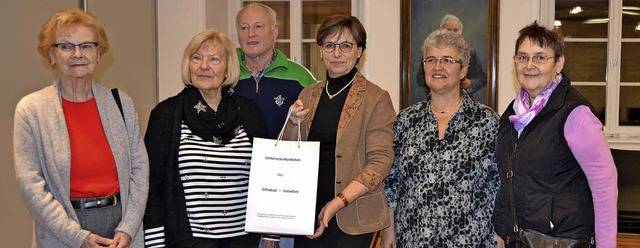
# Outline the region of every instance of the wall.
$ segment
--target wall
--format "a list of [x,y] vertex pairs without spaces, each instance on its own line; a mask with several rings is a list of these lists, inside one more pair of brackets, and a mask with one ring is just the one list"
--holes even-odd
[[158,102],[178,93],[184,86],[180,75],[181,61],[184,49],[191,38],[200,31],[204,30],[205,26],[205,0],[200,0],[187,1],[157,0],[158,29]]
[[13,115],[16,104],[22,96],[52,83],[53,79],[52,73],[36,51],[37,37],[43,21],[57,10],[72,5],[77,1],[68,0],[64,1],[43,1],[38,4],[38,8],[32,9],[33,1],[15,1],[3,0],[0,4],[0,31],[3,35],[2,47],[0,45],[0,81],[4,87],[0,92],[0,111],[2,118],[0,118],[0,145],[0,192],[1,196],[0,207],[0,218],[3,222],[0,226],[0,238],[3,242],[3,247],[28,247],[30,243],[32,234],[32,222],[31,217],[20,196],[15,178],[12,144],[13,136]]
[[498,113],[502,114],[508,106],[510,102],[514,99],[519,88],[515,75],[515,69],[512,56],[513,57],[515,49],[515,42],[518,36],[518,31],[522,28],[536,19],[539,11],[539,1],[534,0],[526,1],[516,1],[500,0],[499,47],[499,53],[498,80],[497,84],[498,88],[498,106]]
[[[0,52],[0,78],[3,88],[0,92],[0,127],[0,172],[0,221],[0,238],[3,242],[1,247],[30,247],[33,225],[32,219],[19,194],[14,172],[12,142],[13,132],[13,115],[16,104],[24,95],[51,84],[56,77],[47,62],[43,60],[36,51],[37,37],[43,23],[54,13],[67,7],[77,6],[79,0],[66,0],[46,1],[26,0],[20,1],[0,0],[0,32],[3,36]],[[156,104],[155,34],[155,3],[151,1],[135,1],[113,0],[111,1],[88,1],[89,8],[102,22],[110,39],[111,51],[106,54],[96,72],[96,80],[110,87],[117,87],[128,93],[133,99],[140,117],[140,121],[142,129],[146,126],[149,110]]]

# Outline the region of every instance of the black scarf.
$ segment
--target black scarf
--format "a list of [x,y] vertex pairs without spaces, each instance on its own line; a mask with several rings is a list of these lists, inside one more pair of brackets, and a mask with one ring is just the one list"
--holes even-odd
[[[226,86],[221,89],[222,95],[217,111],[214,111],[206,102],[196,87],[189,85],[184,89],[183,114],[183,118],[184,122],[193,133],[206,141],[222,144],[226,144],[237,135],[238,131],[241,127],[238,116],[239,111],[239,107],[235,98],[233,89]],[[198,113],[196,106],[200,103],[206,107]]]

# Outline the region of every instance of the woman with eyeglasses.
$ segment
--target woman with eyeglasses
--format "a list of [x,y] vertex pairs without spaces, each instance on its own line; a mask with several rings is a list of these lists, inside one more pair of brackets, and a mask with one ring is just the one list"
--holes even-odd
[[139,133],[138,118],[131,99],[123,92],[116,93],[94,81],[94,71],[109,48],[107,36],[103,27],[95,17],[76,8],[69,8],[54,14],[42,27],[38,40],[38,51],[55,70],[59,76],[51,85],[24,97],[16,107],[14,125],[14,159],[17,179],[22,196],[35,220],[34,247],[143,247],[142,220],[148,191],[148,160],[143,141]]
[[267,123],[257,103],[234,92],[233,87],[237,84],[240,73],[240,63],[233,44],[226,35],[216,30],[205,30],[195,35],[187,45],[183,54],[181,72],[184,88],[180,93],[161,102],[152,110],[145,138],[150,164],[150,175],[149,198],[144,218],[145,242],[148,247],[197,248],[227,247],[231,248],[258,247],[261,235],[244,231],[253,137],[268,137]]
[[[522,229],[531,229],[550,236],[584,240],[598,247],[615,247],[617,222],[617,173],[609,147],[602,131],[602,126],[589,102],[572,86],[569,78],[562,70],[565,62],[563,38],[555,31],[549,30],[534,22],[520,30],[516,42],[514,60],[516,75],[521,88],[513,102],[508,106],[501,118],[496,150],[501,182],[494,214],[495,230],[507,247],[516,247],[516,232]],[[512,210],[512,199],[515,206],[515,215]]]
[[[388,93],[359,74],[356,66],[366,48],[366,31],[358,19],[352,16],[334,15],[323,20],[317,34],[316,42],[320,47],[320,55],[327,69],[327,80],[307,87],[300,93],[299,98],[291,107],[293,115],[285,128],[293,134],[297,129],[296,124],[300,121],[303,139],[320,142],[320,157],[318,186],[316,202],[317,228],[314,234],[307,237],[299,236],[295,238],[295,247],[369,247],[373,237],[373,233],[390,225],[390,221],[384,192],[380,185],[389,172],[393,156],[392,126],[395,121],[395,112]],[[289,135],[290,140],[298,137]]]
[[495,140],[498,127],[498,115],[492,109],[473,100],[467,91],[460,89],[468,70],[470,55],[470,47],[460,34],[440,29],[429,34],[422,47],[426,84],[431,89],[427,98],[401,111],[398,115],[398,120],[394,127],[395,156],[391,172],[384,184],[394,225],[382,231],[381,247],[495,247],[496,237],[493,231],[491,217],[494,200],[498,185],[497,168],[494,157]]

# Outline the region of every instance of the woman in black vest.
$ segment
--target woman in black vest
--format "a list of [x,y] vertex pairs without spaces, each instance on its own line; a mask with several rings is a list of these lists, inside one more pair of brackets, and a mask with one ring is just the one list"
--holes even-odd
[[[497,196],[494,214],[495,230],[506,247],[515,247],[515,231],[519,229],[531,229],[550,236],[586,240],[601,247],[615,247],[616,235],[617,173],[607,142],[602,132],[602,125],[594,113],[591,105],[571,84],[567,75],[561,72],[565,61],[563,40],[558,33],[533,23],[520,30],[514,57],[517,78],[521,88],[517,96],[501,117],[496,151],[500,173],[501,185]],[[515,210],[513,214],[511,199],[512,194]]]

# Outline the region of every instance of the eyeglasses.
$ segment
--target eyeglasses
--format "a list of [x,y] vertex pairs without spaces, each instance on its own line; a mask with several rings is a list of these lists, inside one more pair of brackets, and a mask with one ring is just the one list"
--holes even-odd
[[62,42],[64,43],[56,43],[51,46],[57,48],[61,51],[67,53],[69,53],[74,52],[76,47],[79,47],[81,52],[92,52],[97,48],[98,44],[97,42],[84,42],[79,44],[75,44],[67,42]]
[[443,65],[452,65],[457,63],[461,64],[462,62],[461,60],[457,60],[451,57],[446,56],[441,58],[436,58],[432,56],[428,56],[423,59],[423,63],[426,65],[435,65],[438,61]]
[[528,55],[524,54],[518,54],[513,57],[515,62],[519,64],[527,64],[530,58],[535,64],[543,64],[547,62],[548,60],[553,58],[553,56],[548,56],[544,54],[537,54],[530,57]]
[[206,58],[209,62],[210,63],[216,65],[221,63],[222,61],[223,60],[219,57],[214,55],[207,55],[195,54],[191,56],[191,62],[197,64],[202,63],[205,59]]
[[340,50],[344,53],[346,53],[350,52],[353,48],[354,44],[350,42],[335,43],[331,42],[326,42],[321,45],[321,46],[323,50],[324,51],[328,53],[334,52],[336,46],[339,46]]

